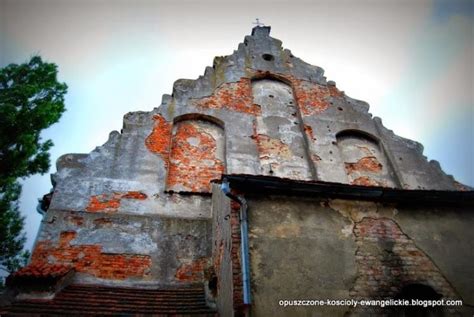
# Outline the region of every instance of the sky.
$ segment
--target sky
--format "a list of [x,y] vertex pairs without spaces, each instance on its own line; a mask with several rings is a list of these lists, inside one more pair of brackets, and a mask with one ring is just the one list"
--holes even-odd
[[38,199],[51,190],[50,173],[55,173],[55,160],[65,153],[88,153],[105,142],[110,132],[121,129],[123,114],[132,111],[149,111],[161,104],[161,95],[171,93],[173,82],[181,78],[194,79],[203,74],[206,66],[211,66],[214,56],[230,55],[251,31],[255,18],[272,27],[270,35],[283,41],[283,46],[308,63],[322,67],[328,80],[333,80],[348,96],[369,102],[371,114],[382,118],[384,125],[399,135],[423,143],[426,157],[439,161],[444,171],[463,183],[474,186],[474,60],[474,0],[342,0],[338,1],[260,0],[222,1],[80,0],[0,0],[0,67],[13,63],[23,63],[36,53],[59,66],[59,80],[67,83],[66,110],[59,122],[42,133],[42,139],[52,139],[55,145],[50,152],[52,165],[49,173],[24,179],[20,208],[26,219],[27,247],[31,249],[41,220],[35,209]]

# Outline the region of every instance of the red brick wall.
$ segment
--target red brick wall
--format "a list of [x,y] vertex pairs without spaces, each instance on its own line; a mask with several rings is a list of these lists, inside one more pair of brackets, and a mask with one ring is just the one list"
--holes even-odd
[[68,264],[73,266],[77,272],[90,274],[99,278],[120,280],[132,277],[144,277],[148,276],[150,272],[151,262],[150,256],[144,255],[114,254],[103,253],[101,245],[71,245],[71,241],[76,237],[77,233],[74,231],[63,231],[60,235],[58,244],[56,244],[49,240],[39,241],[34,249],[31,260],[31,265],[40,265],[48,263],[57,264]]
[[[218,146],[217,141],[210,133],[206,132],[202,126],[201,121],[190,120],[178,123],[176,131],[173,137],[167,181],[167,189],[170,190],[209,193],[211,188],[211,180],[216,179],[220,179],[224,169],[224,164],[217,156]],[[199,144],[195,145],[189,142],[190,137],[197,141]]]
[[[151,152],[161,155],[168,169],[168,175],[166,180],[167,190],[206,193],[210,192],[210,186],[209,182],[213,179],[219,179],[225,169],[222,161],[215,158],[216,142],[212,137],[201,130],[192,120],[179,123],[174,135],[172,135],[173,123],[166,121],[164,117],[158,114],[154,116],[155,127],[144,143]],[[190,100],[194,106],[204,109],[227,109],[231,111],[257,116],[261,115],[260,105],[253,104],[252,87],[252,79],[243,76],[238,82],[224,83],[217,87],[211,96]],[[286,76],[257,71],[252,77],[261,78],[272,76],[287,83],[292,87],[297,105],[304,116],[310,116],[324,111],[331,106],[330,97],[342,97],[343,93],[333,86],[320,85],[304,80],[299,80],[291,76]],[[257,144],[260,157],[268,156],[268,151],[276,151],[283,156],[289,151],[284,144],[277,144],[271,140],[267,140],[266,136],[254,134],[253,138]],[[100,206],[100,202],[94,201],[93,203],[101,208],[115,210],[118,202],[112,199],[109,206]],[[201,143],[195,147],[186,141],[190,137],[200,138]],[[314,140],[311,129],[308,125],[305,130],[309,137]]]
[[379,298],[388,297],[392,298],[400,292],[403,286],[416,283],[428,285],[444,296],[450,298],[457,297],[453,289],[436,266],[424,252],[417,247],[413,240],[404,234],[399,227],[393,220],[386,218],[365,218],[356,224],[354,230],[357,245],[356,260],[358,267],[358,277],[351,292],[351,296],[362,298]]
[[330,97],[330,93],[329,89],[325,86],[320,85],[305,81],[293,80],[293,86],[295,93],[295,98],[297,103],[300,108],[302,114],[306,116],[314,115],[322,112],[326,110],[330,105],[328,98]]
[[225,108],[232,111],[256,115],[260,114],[260,107],[252,103],[251,82],[249,78],[241,78],[238,82],[230,83],[224,83],[214,91],[213,95],[194,101],[195,105],[201,108],[207,108],[216,109]]
[[158,114],[153,117],[153,119],[155,122],[154,127],[152,131],[145,141],[145,144],[148,150],[161,156],[165,163],[167,167],[169,154],[171,137],[172,128],[172,124],[159,114]]
[[209,262],[209,258],[200,258],[191,262],[183,264],[179,266],[176,272],[175,277],[178,281],[183,282],[204,282],[204,273],[208,266]]
[[221,198],[216,199],[224,205],[215,205],[219,209],[214,213],[213,246],[213,256],[212,260],[214,271],[217,277],[217,300],[220,311],[226,312],[226,315],[234,313],[239,314],[243,309],[243,287],[242,282],[241,259],[240,214],[240,205],[236,202],[222,197],[225,195],[218,189],[219,192],[215,194]]
[[124,193],[115,192],[111,194],[107,194],[97,195],[91,196],[89,203],[86,209],[89,212],[95,212],[114,213],[118,211],[122,199],[128,199],[143,200],[147,198],[146,194],[136,191],[131,191],[127,192],[122,192]]
[[231,259],[232,263],[233,285],[233,296],[234,308],[237,310],[241,309],[243,302],[243,284],[241,264],[241,244],[240,221],[240,206],[237,202],[233,201],[231,203]]

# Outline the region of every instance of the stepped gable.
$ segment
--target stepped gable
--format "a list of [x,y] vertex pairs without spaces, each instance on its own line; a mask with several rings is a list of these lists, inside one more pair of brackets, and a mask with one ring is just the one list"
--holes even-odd
[[453,199],[457,191],[470,189],[444,173],[436,161],[428,162],[419,143],[399,137],[383,126],[380,118],[372,118],[367,103],[349,97],[324,77],[323,69],[306,63],[282,47],[281,41],[270,37],[270,27],[257,26],[232,55],[214,58],[213,67],[207,67],[203,76],[195,80],[176,80],[171,95],[164,95],[160,106],[148,112],[133,112],[125,114],[122,131],[111,131],[108,141],[88,154],[66,154],[57,160],[57,171],[52,177],[54,190],[32,253],[30,268],[42,268],[59,265],[75,273],[69,286],[54,285],[53,299],[34,299],[35,293],[28,289],[30,299],[18,297],[8,309],[10,313],[65,314],[76,311],[94,314],[215,314],[205,305],[219,303],[219,296],[231,298],[233,302],[228,307],[246,308],[242,294],[244,277],[241,268],[241,236],[247,237],[242,233],[239,203],[230,201],[212,182],[225,176],[255,179],[279,183],[273,188],[285,188],[285,182],[307,194],[306,185],[316,192],[322,187],[331,192],[342,188],[356,198],[358,192],[371,196],[373,192],[399,194],[406,198],[424,192],[428,196],[439,191]]
[[[126,284],[136,280],[148,283],[181,284],[179,271],[184,269],[203,270],[210,264],[211,214],[211,181],[220,180],[223,174],[265,176],[300,181],[407,189],[436,190],[458,190],[460,185],[442,171],[435,161],[427,162],[420,144],[397,136],[383,126],[380,119],[371,117],[367,103],[349,97],[324,77],[323,69],[306,63],[282,47],[282,42],[269,36],[271,28],[257,26],[232,55],[214,58],[213,67],[207,67],[204,74],[195,80],[176,80],[172,95],[164,95],[161,106],[149,112],[132,112],[125,115],[121,132],[113,131],[106,143],[88,154],[66,154],[57,160],[57,173],[51,176],[55,190],[32,256],[33,263],[39,265],[43,263],[73,265],[81,282],[99,279],[118,280]],[[195,282],[204,280],[204,273],[192,273]]]
[[[421,144],[399,137],[382,125],[381,119],[372,117],[367,103],[350,98],[336,87],[334,82],[327,81],[322,68],[307,64],[282,47],[282,42],[269,36],[270,27],[256,27],[232,55],[214,58],[213,67],[207,67],[204,75],[195,80],[180,79],[175,82],[172,95],[164,95],[161,106],[150,112],[136,112],[125,114],[122,132],[111,132],[108,142],[87,155],[68,154],[58,159],[57,172],[53,177],[56,187],[51,209],[139,213],[154,212],[181,217],[208,217],[201,207],[209,204],[206,197],[182,197],[179,204],[187,207],[179,209],[165,192],[210,193],[210,180],[221,178],[222,173],[231,174],[267,175],[298,180],[307,180],[412,189],[443,190],[457,190],[461,188],[453,178],[442,171],[436,161],[427,161]],[[280,91],[279,96],[267,95],[267,91]],[[279,107],[280,102],[287,103],[287,107]],[[128,193],[139,193],[136,198]]]

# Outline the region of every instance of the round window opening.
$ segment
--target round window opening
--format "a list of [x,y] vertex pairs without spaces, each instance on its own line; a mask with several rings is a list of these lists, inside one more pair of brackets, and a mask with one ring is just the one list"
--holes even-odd
[[267,61],[272,61],[274,60],[274,56],[270,54],[264,54],[263,53],[262,58]]

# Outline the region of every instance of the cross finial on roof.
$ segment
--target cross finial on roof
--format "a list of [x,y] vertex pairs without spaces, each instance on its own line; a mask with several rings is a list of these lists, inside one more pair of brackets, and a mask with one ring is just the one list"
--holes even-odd
[[256,22],[251,23],[254,24],[259,27],[264,26],[265,26],[264,23],[260,22],[259,18],[256,18]]

